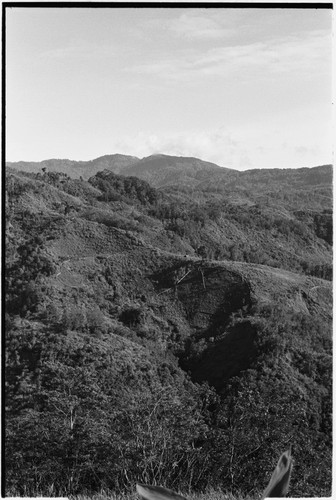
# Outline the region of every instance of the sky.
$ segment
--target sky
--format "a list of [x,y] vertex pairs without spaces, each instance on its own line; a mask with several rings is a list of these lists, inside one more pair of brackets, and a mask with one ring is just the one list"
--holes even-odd
[[323,9],[247,8],[85,8],[6,8],[6,161],[39,161],[51,158],[66,158],[74,160],[89,160],[108,154],[120,153],[142,157],[160,153],[182,156],[193,156],[233,169],[310,167],[332,162],[332,11]]

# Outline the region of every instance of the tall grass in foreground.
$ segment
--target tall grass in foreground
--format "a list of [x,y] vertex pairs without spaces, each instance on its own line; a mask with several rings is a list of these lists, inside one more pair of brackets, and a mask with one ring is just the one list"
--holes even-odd
[[[140,498],[136,491],[127,493],[116,493],[108,490],[93,494],[67,495],[66,491],[57,493],[51,489],[47,495],[46,492],[36,491],[27,491],[23,494],[19,494],[13,490],[6,492],[6,498],[27,498],[48,497],[69,498],[69,500],[140,500]],[[207,489],[205,493],[194,493],[178,492],[183,496],[184,496],[189,500],[252,500],[251,496],[240,494],[234,495],[229,492],[225,492],[219,489]]]
[[[190,500],[250,500],[253,498],[249,496],[238,495],[236,496],[229,492],[225,492],[217,489],[209,489],[204,493],[190,493],[178,492],[183,496],[184,496]],[[128,493],[118,494],[108,491],[93,495],[92,496],[86,495],[69,496],[69,500],[139,500],[140,498],[136,492],[132,493]]]

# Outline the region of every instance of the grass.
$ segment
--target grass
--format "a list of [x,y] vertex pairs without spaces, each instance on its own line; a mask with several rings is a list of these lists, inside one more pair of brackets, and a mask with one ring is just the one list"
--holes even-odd
[[[252,498],[248,496],[243,497],[242,495],[236,496],[229,492],[225,492],[221,490],[210,489],[203,493],[192,493],[186,494],[182,492],[180,494],[184,496],[189,500],[249,500]],[[118,494],[108,491],[104,492],[92,495],[85,495],[69,496],[69,500],[139,500],[139,497],[136,492],[132,493],[128,493]]]

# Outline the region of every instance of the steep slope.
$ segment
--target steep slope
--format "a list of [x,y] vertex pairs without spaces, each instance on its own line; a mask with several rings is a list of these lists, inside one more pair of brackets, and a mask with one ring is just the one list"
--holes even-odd
[[[293,223],[293,213],[289,209],[271,232],[264,221],[269,205],[257,209],[217,199],[221,212],[206,212],[207,194],[195,201],[182,191],[156,190],[144,181],[103,171],[86,182],[50,173],[40,176],[9,170],[7,179],[6,246],[7,432],[6,436],[8,492],[29,496],[33,493],[72,494],[111,488],[120,491],[133,487],[134,481],[157,482],[176,489],[187,489],[190,483],[199,491],[211,486],[257,493],[274,458],[291,440],[297,464],[292,487],[296,495],[330,495],[331,479],[331,337],[332,283],[313,275],[308,268],[296,274],[297,259],[284,258],[289,249],[301,259],[319,258],[331,264],[331,245],[321,223],[317,235],[313,217],[305,230]],[[227,238],[240,247],[243,258],[248,238],[263,244],[277,266],[241,261],[238,251],[212,260],[204,248],[211,237],[218,246]]]

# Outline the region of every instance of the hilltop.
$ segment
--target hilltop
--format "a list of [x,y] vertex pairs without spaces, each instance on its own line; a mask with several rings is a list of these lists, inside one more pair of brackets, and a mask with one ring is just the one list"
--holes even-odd
[[331,474],[332,176],[330,165],[310,169],[237,172],[191,158],[184,159],[160,155],[141,160],[103,159],[104,168],[86,180],[51,171],[23,172],[7,167],[6,248],[7,410],[7,493],[75,494],[109,488],[118,491],[133,490],[135,481],[164,484],[175,489],[188,489],[190,482],[200,492],[210,485],[233,491],[258,492],[273,467],[274,458],[292,442],[296,464],[292,489],[294,496],[326,496],[330,494]]
[[125,166],[131,165],[135,162],[139,161],[138,157],[118,154],[111,155],[105,155],[90,161],[78,161],[66,159],[51,159],[38,162],[28,162],[24,161],[14,162],[6,162],[6,166],[9,168],[14,168],[23,172],[32,173],[36,173],[40,172],[44,169],[50,172],[58,172],[67,174],[71,177],[79,179],[81,177],[87,179],[98,172],[107,169],[117,173],[121,172]]
[[71,178],[77,179],[81,178],[87,180],[98,172],[105,170],[118,174],[129,176],[135,176],[147,181],[155,187],[161,187],[169,185],[177,185],[182,184],[186,186],[190,186],[197,185],[204,180],[215,174],[223,174],[223,172],[230,172],[230,169],[222,168],[215,164],[191,157],[182,157],[157,154],[141,159],[132,156],[117,154],[106,155],[90,161],[78,161],[63,159],[52,159],[39,162],[7,162],[5,166],[27,173],[41,173],[42,171],[67,173]]

